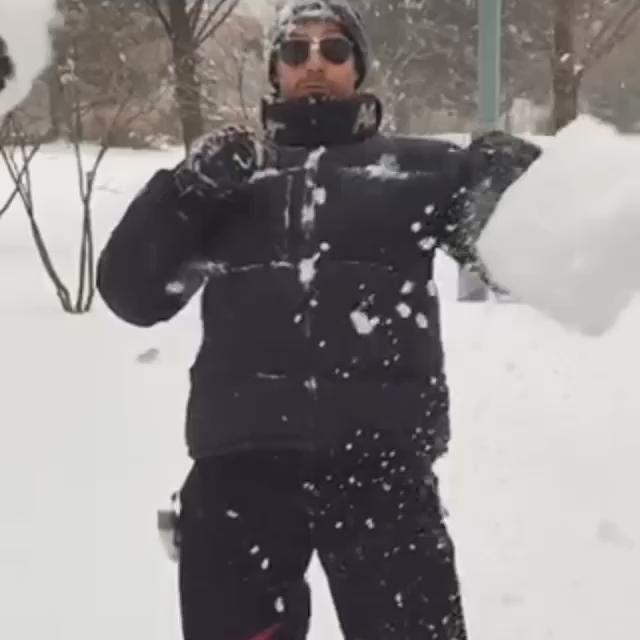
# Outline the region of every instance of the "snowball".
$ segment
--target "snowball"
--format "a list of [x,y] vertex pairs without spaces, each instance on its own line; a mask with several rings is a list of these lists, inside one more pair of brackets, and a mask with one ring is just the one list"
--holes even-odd
[[538,160],[505,192],[477,244],[479,255],[494,280],[518,299],[536,308],[567,327],[591,335],[602,334],[613,326],[619,315],[629,303],[640,282],[640,253],[637,248],[640,237],[640,181],[637,176],[640,165],[640,136],[623,136],[612,127],[589,116],[580,116],[552,139]]

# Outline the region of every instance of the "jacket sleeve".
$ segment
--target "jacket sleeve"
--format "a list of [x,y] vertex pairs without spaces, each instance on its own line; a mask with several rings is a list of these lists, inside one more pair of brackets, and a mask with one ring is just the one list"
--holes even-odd
[[206,209],[212,205],[195,191],[179,190],[173,171],[163,169],[157,172],[129,206],[123,218],[112,233],[98,261],[97,276],[97,287],[101,296],[111,310],[122,319],[134,325],[147,327],[169,319],[179,312],[202,285],[206,277],[204,268],[196,268],[206,255],[206,249],[212,230],[212,213]]
[[517,180],[540,155],[541,148],[523,139],[500,132],[492,132],[476,138],[469,147],[453,152],[453,162],[448,173],[451,180],[451,196],[449,204],[439,222],[438,237],[440,246],[463,267],[478,274],[490,285],[494,286],[477,253],[476,243],[505,191]]

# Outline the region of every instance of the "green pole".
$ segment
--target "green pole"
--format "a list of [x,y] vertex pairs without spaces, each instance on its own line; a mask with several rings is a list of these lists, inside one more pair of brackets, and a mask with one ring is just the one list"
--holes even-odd
[[478,42],[478,93],[479,127],[482,131],[498,128],[500,119],[501,69],[502,4],[502,0],[478,0],[478,23],[479,27]]
[[[502,0],[478,0],[478,38],[477,61],[478,111],[478,124],[474,133],[478,135],[489,130],[499,129],[500,124],[502,12]],[[486,301],[489,297],[487,288],[478,277],[460,268],[458,283],[458,297],[459,301],[478,302]]]

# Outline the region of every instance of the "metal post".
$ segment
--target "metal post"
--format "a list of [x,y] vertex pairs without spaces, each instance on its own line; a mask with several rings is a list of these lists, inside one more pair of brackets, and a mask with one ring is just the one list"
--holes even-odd
[[478,90],[479,126],[482,131],[499,128],[500,124],[501,68],[502,5],[502,0],[479,0],[479,10],[478,21],[479,25],[478,46]]
[[[500,127],[501,65],[502,9],[502,0],[478,0],[478,43],[477,54],[478,66],[477,70],[478,80],[478,107],[479,123],[475,135]],[[458,288],[458,299],[462,301],[485,301],[488,297],[488,290],[478,277],[462,269],[459,271]]]

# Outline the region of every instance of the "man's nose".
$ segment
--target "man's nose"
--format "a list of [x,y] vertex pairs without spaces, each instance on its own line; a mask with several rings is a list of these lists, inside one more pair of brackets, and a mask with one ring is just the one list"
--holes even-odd
[[312,43],[310,47],[309,56],[307,63],[307,68],[311,70],[321,70],[324,66],[325,62],[320,52],[319,47],[317,43]]

